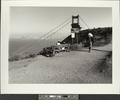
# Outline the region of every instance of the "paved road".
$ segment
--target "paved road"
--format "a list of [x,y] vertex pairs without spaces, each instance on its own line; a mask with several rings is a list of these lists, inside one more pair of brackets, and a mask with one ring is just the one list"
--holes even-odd
[[14,62],[10,62],[9,67],[9,82],[12,83],[111,83],[113,79],[104,73],[101,73],[97,70],[98,64],[102,62],[102,61],[108,53],[108,52],[112,50],[111,48],[112,48],[111,44],[110,44],[102,47],[97,47],[90,53],[88,53],[88,49],[84,49],[76,51],[67,52],[61,53],[57,55],[54,57],[50,57],[38,56],[35,58],[18,61]]

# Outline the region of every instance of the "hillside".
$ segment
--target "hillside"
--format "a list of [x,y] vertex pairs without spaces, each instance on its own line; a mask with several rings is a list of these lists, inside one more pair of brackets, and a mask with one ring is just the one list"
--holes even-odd
[[[37,54],[45,47],[49,46],[54,45],[57,40],[31,40],[27,39],[29,40],[23,40],[25,39],[22,40],[18,39],[16,40],[11,40],[13,41],[9,43],[9,61],[19,60],[21,59],[28,58],[32,55],[36,55]],[[80,33],[76,34],[78,37],[78,43],[82,43],[81,42],[84,44],[84,48],[86,43],[85,42],[88,36],[87,36],[90,31],[94,36],[95,40],[93,47],[94,46],[102,46],[108,44],[112,41],[112,28],[110,27],[104,27],[106,28],[101,28],[89,29],[80,31]],[[72,40],[70,35],[64,39],[62,39],[64,40],[60,42],[63,43],[65,43],[63,42],[71,44],[72,41],[71,40]],[[77,42],[77,38],[76,37],[73,41],[75,43]]]
[[88,53],[88,49],[86,48],[79,50],[80,51],[62,52],[60,53],[51,58],[52,57],[46,57],[39,55],[35,56],[37,57],[11,62],[9,62],[9,83],[34,83],[38,84],[45,83],[84,83],[111,83],[112,81],[111,60],[107,59],[110,51],[111,51],[111,44],[108,44],[108,45],[101,47],[97,47],[90,53]]
[[[94,34],[95,40],[94,46],[92,52],[90,53],[89,54],[88,49],[89,48],[84,45],[83,47],[81,46],[75,50],[71,50],[70,52],[61,52],[54,55],[56,56],[51,57],[47,57],[43,56],[39,53],[41,49],[39,42],[38,43],[34,43],[34,45],[30,43],[30,47],[25,46],[24,50],[18,50],[19,54],[10,58],[9,59],[9,83],[37,83],[35,84],[44,83],[112,83],[112,28],[96,28],[98,29],[85,30],[81,31],[78,35],[79,37],[79,41],[77,42],[84,42],[87,37],[88,32],[90,32]],[[71,36],[66,37],[62,42],[71,43]],[[76,37],[73,42],[76,43]],[[24,51],[28,52],[26,53],[22,52]],[[44,44],[43,42],[43,46],[45,46]]]
[[[73,40],[73,43],[76,43],[77,42],[77,38],[76,37],[78,37],[78,43],[83,42],[87,39],[88,35],[89,32],[93,34],[95,39],[94,47],[95,46],[99,46],[107,44],[111,42],[112,38],[112,28],[110,27],[106,27],[102,28],[98,28],[83,30],[78,33],[74,35],[76,36]],[[72,41],[70,34],[69,36],[65,38],[62,42],[71,43],[72,43],[71,39]]]

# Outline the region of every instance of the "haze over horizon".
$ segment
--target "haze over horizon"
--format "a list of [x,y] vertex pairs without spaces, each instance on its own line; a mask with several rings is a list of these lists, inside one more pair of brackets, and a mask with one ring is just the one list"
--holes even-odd
[[[14,36],[18,36],[18,37],[23,35],[24,36],[29,36],[29,34],[31,38],[36,38],[39,36],[41,36],[62,23],[67,19],[71,17],[71,21],[72,19],[72,15],[76,15],[78,14],[82,17],[89,27],[90,28],[107,27],[112,27],[112,8],[98,7],[11,7],[10,12],[10,24],[11,28],[10,35]],[[66,32],[63,34],[60,35],[64,37],[65,33],[70,34],[71,23],[67,26],[66,26],[64,30]],[[80,24],[82,27],[82,29],[87,29],[87,27],[80,19]],[[58,33],[62,33],[64,31],[62,31]]]

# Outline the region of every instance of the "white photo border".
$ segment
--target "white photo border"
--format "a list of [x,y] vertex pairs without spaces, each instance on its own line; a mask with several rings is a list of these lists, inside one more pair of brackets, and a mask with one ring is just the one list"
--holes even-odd
[[[120,56],[119,39],[120,35],[119,30],[120,32],[119,25],[119,1],[83,1],[77,0],[76,2],[73,0],[69,0],[69,2],[68,2],[64,0],[59,1],[55,0],[47,0],[49,1],[43,0],[39,0],[41,1],[4,1],[2,2],[1,19],[2,19],[1,22],[2,25],[1,30],[1,93],[4,94],[116,94],[120,93],[120,77],[119,79],[120,73],[120,65],[119,58],[120,60],[119,54]],[[10,30],[10,7],[20,7],[19,6],[24,7],[22,6],[35,7],[33,6],[38,7],[112,7],[112,23],[113,27],[112,34],[113,35],[112,39],[113,61],[113,67],[112,65],[113,71],[112,84],[9,84],[8,79],[8,44],[9,40],[8,38]]]

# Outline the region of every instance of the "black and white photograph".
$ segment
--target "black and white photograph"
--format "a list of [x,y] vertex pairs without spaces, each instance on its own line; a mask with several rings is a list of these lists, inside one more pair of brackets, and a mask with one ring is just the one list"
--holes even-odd
[[41,94],[39,98],[49,97],[49,99],[62,99],[68,99],[69,97],[76,100],[80,98],[78,94],[115,94],[120,93],[119,85],[120,81],[119,76],[120,71],[119,62],[119,34],[119,1],[83,1],[77,0],[77,2],[73,0],[69,1],[65,0],[58,1],[52,0],[46,2],[46,0],[34,1],[23,0],[19,1],[13,0],[11,1],[7,1],[2,2],[1,11],[1,62],[1,94]]
[[26,7],[10,7],[10,23],[9,46],[9,58],[8,56],[9,64],[9,68],[8,66],[9,72],[9,83],[12,84],[42,84],[73,84],[112,84],[112,7]]

